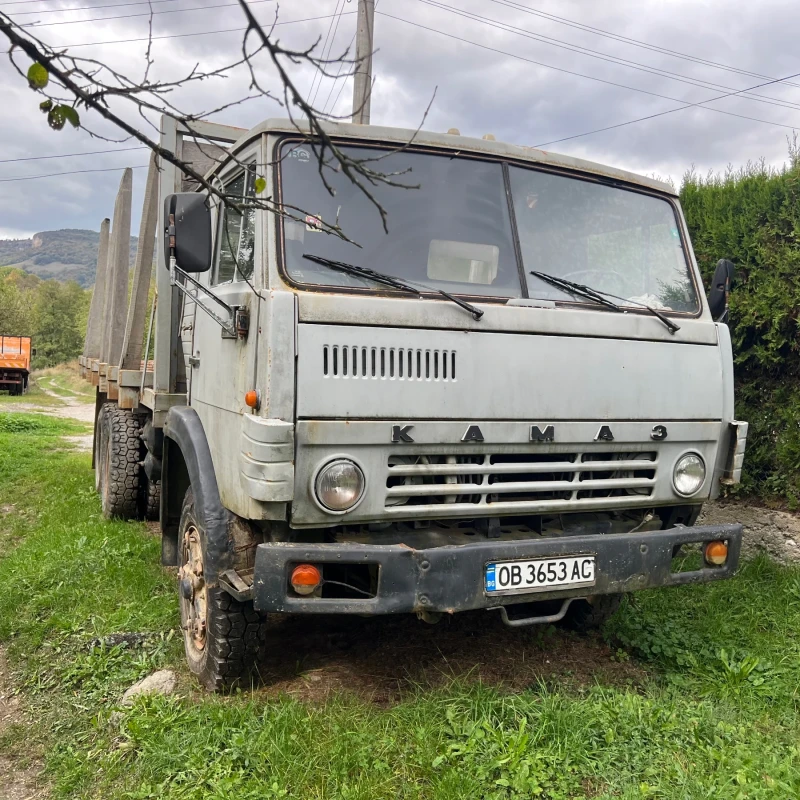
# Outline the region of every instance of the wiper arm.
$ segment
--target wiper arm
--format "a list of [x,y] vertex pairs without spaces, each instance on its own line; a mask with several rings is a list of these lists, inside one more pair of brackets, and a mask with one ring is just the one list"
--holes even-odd
[[673,335],[680,330],[680,326],[679,326],[655,308],[646,304],[633,300],[625,300],[624,302],[632,303],[638,307],[644,308],[661,321]]
[[[401,280],[389,275],[367,268],[314,255],[303,254],[303,258],[322,265],[334,270],[359,277],[363,277],[385,285],[412,293],[418,296],[422,295],[422,291]],[[425,290],[435,293],[449,300],[470,313],[475,320],[480,320],[485,312],[441,289],[421,283],[415,282]]]
[[552,285],[574,294],[592,299],[610,308],[624,313],[624,309],[605,298],[612,297],[626,303],[631,303],[648,311],[662,322],[673,335],[680,330],[679,326],[652,306],[637,301],[624,298],[580,284],[574,283],[568,280],[532,270],[531,274]]
[[608,300],[595,290],[587,286],[575,283],[571,281],[541,272],[535,271],[531,271],[530,273],[541,280],[554,286],[568,293],[578,296],[593,300],[599,304],[618,312],[624,312],[621,307],[609,300]]

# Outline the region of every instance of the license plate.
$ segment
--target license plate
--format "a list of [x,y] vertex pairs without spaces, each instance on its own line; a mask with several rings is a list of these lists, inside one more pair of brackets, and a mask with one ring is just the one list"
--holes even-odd
[[595,582],[595,557],[591,555],[583,555],[522,561],[506,561],[487,564],[485,574],[485,592],[492,595],[541,591],[556,588],[579,586],[592,586]]

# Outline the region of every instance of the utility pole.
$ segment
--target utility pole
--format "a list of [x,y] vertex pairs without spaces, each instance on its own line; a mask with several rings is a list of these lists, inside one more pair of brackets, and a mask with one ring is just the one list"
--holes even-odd
[[356,64],[354,78],[353,111],[352,120],[353,124],[369,124],[370,120],[371,91],[372,87],[372,64],[375,0],[358,0],[358,10],[356,44]]

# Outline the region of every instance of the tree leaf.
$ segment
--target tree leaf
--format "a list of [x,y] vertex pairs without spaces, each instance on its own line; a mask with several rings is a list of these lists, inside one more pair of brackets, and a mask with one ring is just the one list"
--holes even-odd
[[74,128],[78,128],[80,125],[80,120],[78,112],[74,107],[62,105],[58,107],[62,110],[62,113],[67,121],[69,121]]
[[42,89],[47,86],[49,79],[49,75],[45,67],[38,62],[34,62],[28,69],[27,76],[29,84],[32,89]]
[[257,177],[254,183],[254,188],[256,193],[259,194],[265,190],[267,185],[266,180],[262,177]]
[[49,110],[47,119],[49,126],[53,129],[58,131],[62,130],[66,121],[66,118],[63,112],[63,106],[59,105]]
[[44,113],[48,113],[53,106],[52,100],[48,99],[39,104],[39,109]]
[[48,113],[48,124],[55,130],[62,130],[67,120],[75,128],[79,127],[80,123],[78,112],[73,107],[61,104],[51,107]]

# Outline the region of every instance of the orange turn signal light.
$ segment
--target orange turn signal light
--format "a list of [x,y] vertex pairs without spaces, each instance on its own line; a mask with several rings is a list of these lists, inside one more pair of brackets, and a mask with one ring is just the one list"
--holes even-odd
[[253,390],[249,390],[245,395],[245,404],[252,409],[257,410],[260,404],[260,400],[258,391]]
[[301,595],[309,595],[313,593],[322,582],[322,576],[320,571],[316,566],[308,564],[300,564],[293,569],[291,575],[290,582],[295,592]]
[[728,555],[728,546],[726,542],[722,541],[711,541],[706,544],[704,551],[704,556],[707,563],[716,566],[720,566],[726,563]]

